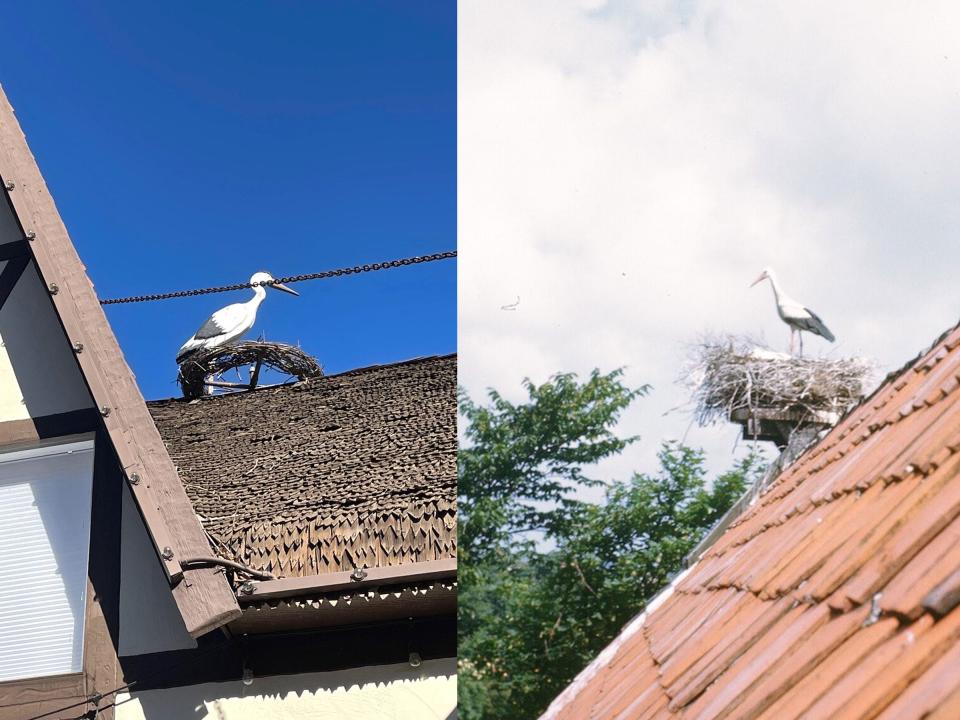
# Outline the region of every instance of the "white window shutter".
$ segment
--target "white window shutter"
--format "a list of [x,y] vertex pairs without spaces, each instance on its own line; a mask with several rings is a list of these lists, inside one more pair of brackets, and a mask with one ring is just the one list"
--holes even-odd
[[75,672],[82,670],[83,639],[92,492],[93,444],[89,441],[27,451],[0,454],[0,681]]

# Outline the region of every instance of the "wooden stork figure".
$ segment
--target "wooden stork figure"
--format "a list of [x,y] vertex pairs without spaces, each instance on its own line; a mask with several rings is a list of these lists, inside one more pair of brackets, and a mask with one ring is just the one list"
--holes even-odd
[[765,268],[758,277],[751,285],[751,288],[765,279],[770,281],[777,306],[777,311],[780,317],[791,329],[790,344],[790,354],[794,353],[795,334],[799,335],[800,357],[803,353],[802,332],[806,331],[820,336],[833,343],[836,338],[816,313],[783,293],[776,278],[774,271],[770,268]]
[[232,343],[238,340],[253,327],[258,309],[266,296],[265,287],[299,296],[299,293],[275,281],[273,277],[267,272],[257,272],[250,279],[254,295],[248,302],[231,304],[215,312],[179,350],[176,359],[178,365],[186,361],[196,352]]

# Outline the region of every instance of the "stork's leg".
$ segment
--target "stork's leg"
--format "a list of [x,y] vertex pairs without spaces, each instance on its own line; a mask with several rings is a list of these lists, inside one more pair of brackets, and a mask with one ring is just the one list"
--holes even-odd
[[795,330],[791,325],[790,330],[789,352],[792,356],[794,352],[795,334]]
[[802,331],[798,331],[799,341],[799,350],[800,348],[799,356],[802,357],[803,355],[803,346]]

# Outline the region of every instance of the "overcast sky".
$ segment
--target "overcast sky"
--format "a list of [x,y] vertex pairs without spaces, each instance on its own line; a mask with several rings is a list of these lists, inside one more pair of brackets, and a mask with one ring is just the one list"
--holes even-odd
[[738,427],[690,428],[690,415],[663,413],[687,399],[676,381],[688,344],[704,331],[750,333],[785,351],[789,332],[777,317],[769,286],[747,287],[765,265],[774,266],[787,293],[817,311],[838,338],[834,345],[808,335],[807,353],[873,357],[884,371],[899,367],[960,318],[960,4],[927,2],[922,13],[901,2],[690,2],[589,2],[460,0],[458,126],[459,345],[460,381],[475,398],[488,386],[519,399],[523,376],[540,383],[556,372],[627,367],[629,383],[652,383],[653,393],[635,404],[620,427],[644,438],[622,458],[600,469],[605,479],[656,469],[655,453],[662,439],[681,438],[708,451],[711,468],[730,465]]

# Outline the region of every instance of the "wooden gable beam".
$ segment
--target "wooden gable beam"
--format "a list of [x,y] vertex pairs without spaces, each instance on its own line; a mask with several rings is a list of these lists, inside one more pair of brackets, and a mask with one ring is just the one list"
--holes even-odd
[[209,554],[209,543],[131,372],[47,188],[9,102],[0,87],[0,178],[25,236],[27,243],[97,407],[172,587],[172,592],[189,633],[196,637],[225,624],[241,614],[234,594],[223,573],[211,568],[181,569],[178,559]]

